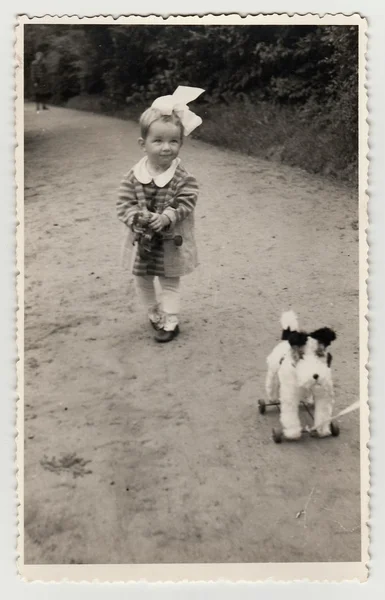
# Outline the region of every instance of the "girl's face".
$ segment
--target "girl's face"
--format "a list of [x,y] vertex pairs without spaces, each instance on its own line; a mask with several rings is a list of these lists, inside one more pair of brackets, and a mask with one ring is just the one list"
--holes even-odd
[[146,139],[140,138],[139,143],[147,155],[151,166],[155,169],[160,171],[164,171],[168,169],[174,159],[178,156],[182,143],[182,134],[179,126],[170,122],[164,122],[160,120],[153,122],[150,127]]

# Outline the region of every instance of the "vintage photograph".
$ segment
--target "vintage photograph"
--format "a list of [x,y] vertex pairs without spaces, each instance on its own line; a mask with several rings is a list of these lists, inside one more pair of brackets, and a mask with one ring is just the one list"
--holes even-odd
[[231,565],[260,565],[260,574],[277,565],[312,564],[357,566],[356,577],[364,577],[367,548],[366,515],[368,470],[366,449],[367,421],[365,265],[366,182],[363,164],[363,18],[334,16],[328,18],[242,20],[83,19],[69,18],[21,19],[17,28],[20,53],[18,108],[19,142],[17,172],[19,187],[19,429],[20,571],[34,566],[139,565],[223,565],[224,577]]

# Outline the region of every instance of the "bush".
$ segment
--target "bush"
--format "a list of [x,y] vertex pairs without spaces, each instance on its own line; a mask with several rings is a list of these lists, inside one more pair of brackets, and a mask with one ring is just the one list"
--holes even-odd
[[350,148],[346,141],[345,129],[338,120],[338,115],[330,114],[327,119],[319,116],[315,118],[314,113],[306,110],[301,111],[290,106],[280,106],[265,102],[255,102],[243,101],[210,108],[199,112],[203,119],[203,124],[193,135],[198,139],[250,155],[278,161],[293,166],[299,167],[311,173],[327,175],[356,184],[357,176],[357,154],[351,155]]
[[[28,74],[36,49],[44,49],[50,77],[52,101],[59,104],[78,96],[96,96],[102,104],[97,108],[103,112],[127,115],[135,113],[135,108],[147,106],[156,96],[172,93],[179,84],[203,87],[206,93],[194,103],[194,109],[206,113],[205,126],[199,135],[213,142],[246,152],[279,155],[290,164],[297,162],[314,172],[354,173],[357,166],[358,134],[358,26],[255,26],[81,25],[25,25],[26,96],[30,93]],[[250,130],[242,121],[251,123]]]

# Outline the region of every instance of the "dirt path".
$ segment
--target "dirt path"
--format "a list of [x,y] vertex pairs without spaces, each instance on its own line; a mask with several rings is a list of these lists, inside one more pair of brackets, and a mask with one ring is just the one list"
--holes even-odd
[[303,327],[332,326],[339,334],[333,350],[337,411],[357,399],[358,390],[358,251],[354,194],[331,183],[295,170],[188,140],[181,157],[200,182],[201,192],[196,218],[201,267],[185,281],[181,337],[166,347],[155,345],[137,307],[130,279],[120,269],[121,226],[115,215],[116,191],[123,173],[140,157],[136,144],[137,128],[130,122],[57,108],[38,115],[27,105],[25,115],[25,229],[26,251],[25,305],[26,442],[25,465],[25,563],[280,562],[360,561],[359,425],[357,412],[341,421],[341,437],[321,441],[304,439],[303,443],[274,445],[270,430],[278,421],[277,413],[259,415],[256,402],[264,393],[265,357],[280,336],[280,312],[291,307],[298,312]]

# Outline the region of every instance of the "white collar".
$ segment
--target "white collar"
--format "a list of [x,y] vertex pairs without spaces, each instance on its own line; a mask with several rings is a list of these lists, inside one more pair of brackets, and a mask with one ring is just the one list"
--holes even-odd
[[153,180],[157,187],[164,187],[171,181],[180,162],[180,158],[175,158],[168,169],[162,173],[154,177],[149,173],[147,166],[147,157],[145,156],[135,165],[133,169],[135,177],[139,182],[143,184],[148,184]]

